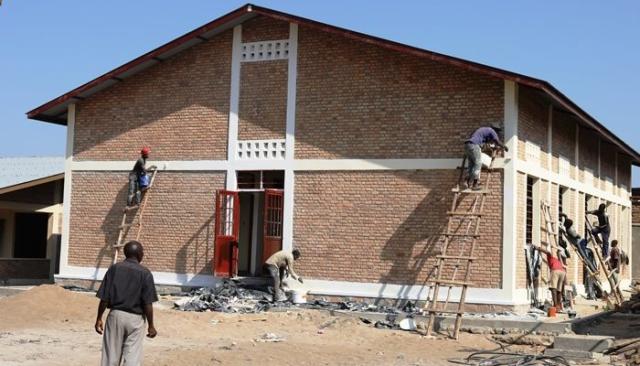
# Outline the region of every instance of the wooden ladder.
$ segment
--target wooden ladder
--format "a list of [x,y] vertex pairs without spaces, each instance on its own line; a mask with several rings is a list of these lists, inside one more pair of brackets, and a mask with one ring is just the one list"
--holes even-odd
[[[149,200],[150,191],[153,186],[157,172],[157,168],[151,166],[151,176],[149,184],[145,189],[141,191],[142,198],[139,205],[125,207],[120,225],[118,228],[118,237],[116,243],[112,246],[113,250],[113,258],[112,265],[117,262],[120,249],[125,246],[124,239],[126,238],[131,227],[137,227],[137,231],[135,240],[139,240],[143,225],[143,216],[147,201]],[[133,219],[127,224],[128,213],[132,211],[136,211],[133,214]]]
[[[448,216],[448,221],[445,233],[440,235],[444,237],[444,241],[441,254],[436,256],[434,271],[435,278],[432,282],[433,293],[427,297],[427,301],[423,310],[429,313],[429,318],[426,333],[429,337],[433,330],[437,313],[456,315],[453,338],[458,339],[463,315],[467,290],[470,285],[471,268],[473,261],[477,259],[474,255],[477,241],[480,236],[480,228],[486,196],[490,193],[489,189],[491,182],[493,163],[495,159],[495,149],[486,175],[487,177],[481,190],[462,189],[461,184],[464,177],[466,155],[462,161],[457,187],[453,189],[453,201]],[[461,293],[457,307],[452,310],[448,309],[452,288],[456,286],[461,286]],[[463,211],[459,209],[461,196],[473,195],[471,207]],[[442,287],[448,288],[445,302],[440,308],[438,299]],[[445,267],[452,263],[453,267],[451,275],[445,279]],[[460,280],[456,278],[459,271],[464,275]]]
[[594,227],[591,224],[587,215],[585,215],[585,221],[587,228],[588,245],[592,242],[593,246],[592,250],[600,265],[599,267],[608,281],[611,291],[611,297],[613,297],[616,307],[619,307],[623,301],[623,297],[621,292],[619,288],[619,284],[616,284],[612,274],[609,270],[606,263],[604,258],[602,257],[600,245],[595,245],[600,243],[600,240],[596,238],[592,232]]
[[[592,247],[591,249],[598,260],[600,264],[596,272],[592,271],[591,266],[587,263],[588,259],[582,256],[578,248],[573,248],[576,257],[580,259],[589,276],[603,292],[605,298],[610,304],[612,298],[617,307],[621,304],[622,299],[618,291],[612,291],[611,295],[605,291],[600,280],[600,270],[602,270],[604,275],[608,278],[611,284],[613,283],[613,279],[610,274],[602,259],[598,248]],[[555,250],[559,249],[559,229],[557,221],[552,218],[550,203],[543,201],[541,203],[541,207],[545,221],[545,227],[543,231],[546,235],[546,239],[543,243],[548,244]],[[595,242],[594,238],[587,238],[587,248],[590,243]],[[588,220],[586,225],[589,225]]]

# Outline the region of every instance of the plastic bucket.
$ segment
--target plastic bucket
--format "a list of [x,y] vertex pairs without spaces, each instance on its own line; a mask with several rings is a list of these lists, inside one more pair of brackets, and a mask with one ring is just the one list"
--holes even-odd
[[556,309],[557,311],[556,307],[550,307],[548,310],[548,317],[555,317],[556,315]]
[[298,290],[292,290],[291,293],[291,301],[295,304],[303,304],[307,302],[306,300],[306,296],[307,292],[306,291]]

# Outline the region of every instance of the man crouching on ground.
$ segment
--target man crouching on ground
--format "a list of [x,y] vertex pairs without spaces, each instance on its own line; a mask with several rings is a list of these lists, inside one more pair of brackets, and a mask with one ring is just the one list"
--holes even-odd
[[[143,249],[142,244],[136,241],[130,241],[124,247],[125,260],[111,266],[105,275],[96,296],[100,299],[95,327],[96,332],[102,335],[104,331],[101,362],[101,366],[119,366],[122,362],[124,366],[137,366],[142,364],[144,331],[145,319],[148,324],[147,337],[154,338],[157,334],[154,324],[152,303],[158,301],[153,276],[147,268],[140,265],[143,257]],[[105,327],[103,325],[102,317],[106,308],[110,308]]]
[[290,274],[293,279],[303,283],[303,280],[293,271],[293,262],[299,258],[300,258],[300,250],[295,249],[291,252],[283,250],[276,252],[267,259],[263,267],[264,273],[269,275],[271,278],[274,291],[273,300],[276,301],[282,301],[287,300],[283,290],[283,281],[285,277],[285,270]]

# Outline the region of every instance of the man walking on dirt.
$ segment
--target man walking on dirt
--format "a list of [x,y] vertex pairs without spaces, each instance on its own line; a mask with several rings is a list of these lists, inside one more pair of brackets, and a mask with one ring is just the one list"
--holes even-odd
[[276,252],[267,259],[263,267],[263,272],[271,277],[274,292],[273,299],[274,301],[283,301],[287,299],[282,289],[286,271],[290,274],[293,279],[303,283],[303,280],[293,271],[293,262],[299,258],[300,258],[300,250],[295,249],[291,252],[283,250]]
[[[152,303],[158,301],[153,277],[150,271],[140,264],[144,255],[142,244],[136,241],[130,241],[124,247],[125,260],[111,266],[105,275],[96,296],[100,299],[95,327],[96,332],[103,335],[101,366],[119,366],[121,362],[125,366],[136,366],[141,365],[143,356],[142,350],[143,344],[145,319],[148,325],[147,337],[154,338],[157,334],[154,324]],[[101,318],[106,308],[110,308],[105,327]]]

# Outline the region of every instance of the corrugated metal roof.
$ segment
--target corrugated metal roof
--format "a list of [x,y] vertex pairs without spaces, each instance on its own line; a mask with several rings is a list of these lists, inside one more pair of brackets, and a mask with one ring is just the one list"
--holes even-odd
[[64,173],[64,167],[65,157],[7,157],[5,158],[0,158],[0,189],[52,176]]

